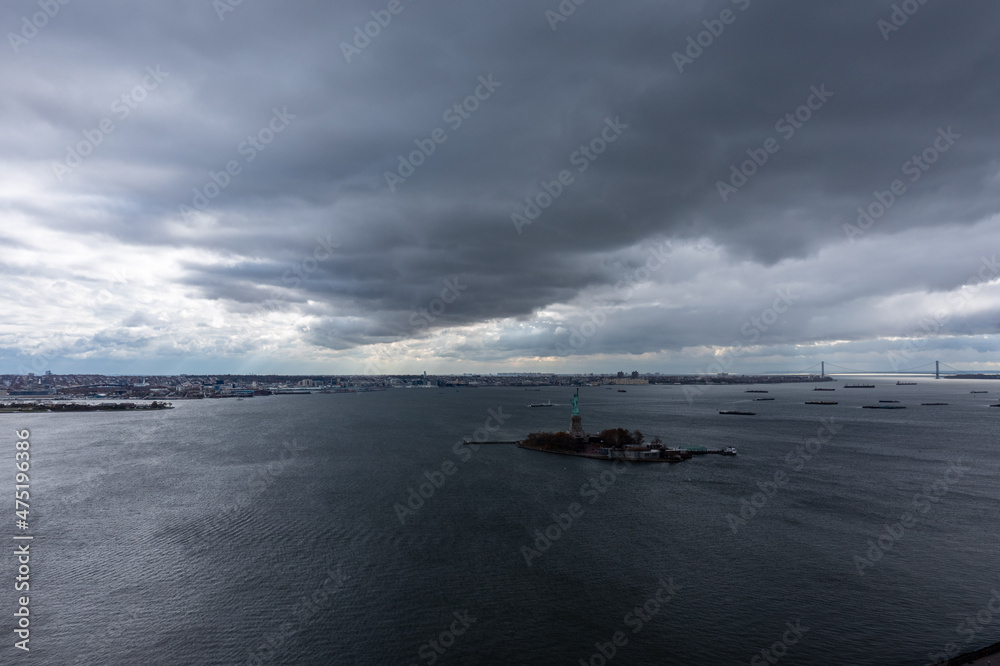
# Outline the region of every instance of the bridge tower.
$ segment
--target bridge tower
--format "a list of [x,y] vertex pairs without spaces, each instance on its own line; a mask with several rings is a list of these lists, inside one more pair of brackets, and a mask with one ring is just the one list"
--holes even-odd
[[935,373],[935,378],[940,380],[940,376],[939,361],[935,361],[936,370]]

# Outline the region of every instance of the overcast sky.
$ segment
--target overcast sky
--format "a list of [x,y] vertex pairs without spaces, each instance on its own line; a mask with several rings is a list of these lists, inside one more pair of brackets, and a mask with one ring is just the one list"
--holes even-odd
[[825,361],[858,369],[910,368],[938,359],[960,369],[1000,369],[1000,76],[1000,9],[994,1],[784,0],[638,0],[372,1],[181,0],[125,3],[100,0],[8,0],[0,11],[0,302],[0,372],[276,372],[301,373],[536,371],[799,371]]

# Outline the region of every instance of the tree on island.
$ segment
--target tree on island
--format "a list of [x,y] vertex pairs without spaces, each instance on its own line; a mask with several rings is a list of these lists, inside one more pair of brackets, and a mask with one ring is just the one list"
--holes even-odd
[[553,451],[582,452],[585,447],[585,443],[565,432],[550,433],[544,432],[539,433],[530,433],[524,442],[524,445],[531,448]]
[[640,431],[636,430],[632,433],[622,427],[615,429],[607,429],[603,431],[599,435],[602,441],[611,446],[622,448],[623,447],[639,445],[643,443],[644,437]]

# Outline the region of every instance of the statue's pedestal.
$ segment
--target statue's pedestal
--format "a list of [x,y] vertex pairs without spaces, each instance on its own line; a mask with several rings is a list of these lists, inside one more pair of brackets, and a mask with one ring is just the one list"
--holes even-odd
[[569,434],[576,438],[583,439],[587,438],[587,434],[582,430],[582,419],[580,415],[573,415],[571,418],[571,426]]

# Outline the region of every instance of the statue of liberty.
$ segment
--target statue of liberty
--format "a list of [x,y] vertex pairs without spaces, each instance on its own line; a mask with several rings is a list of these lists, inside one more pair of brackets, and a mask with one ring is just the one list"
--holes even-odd
[[579,409],[579,389],[577,389],[571,400],[572,408],[570,435],[580,440],[586,440],[588,436],[582,427],[582,418]]

